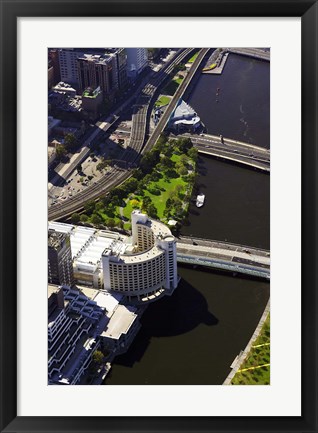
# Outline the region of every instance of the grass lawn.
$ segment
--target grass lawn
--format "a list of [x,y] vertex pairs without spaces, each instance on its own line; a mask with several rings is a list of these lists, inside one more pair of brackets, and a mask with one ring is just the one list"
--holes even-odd
[[173,96],[181,82],[182,82],[183,78],[175,78],[167,84],[163,90],[163,93],[169,95]]
[[[121,226],[124,222],[124,229],[131,229],[131,214],[134,209],[142,209],[144,197],[148,196],[151,200],[152,205],[156,208],[156,213],[152,209],[153,214],[157,213],[157,218],[161,220],[165,220],[164,215],[168,198],[172,198],[169,205],[170,213],[182,217],[182,213],[186,212],[190,191],[189,184],[189,180],[184,180],[180,173],[187,174],[187,163],[195,167],[195,162],[190,158],[176,152],[171,155],[171,151],[168,158],[176,164],[168,164],[166,161],[162,167],[159,160],[157,170],[162,170],[162,177],[155,181],[150,181],[151,177],[149,175],[149,180],[146,185],[142,184],[143,191],[142,196],[131,193],[127,194],[124,200],[123,207],[117,206],[112,209],[112,207],[101,208],[97,213],[107,225],[107,219],[113,219],[116,226]],[[145,202],[145,209],[147,209],[147,205]],[[91,223],[91,218],[87,221]],[[98,209],[102,206],[99,204]],[[152,170],[156,170],[155,166]],[[177,206],[175,209],[173,206]]]
[[262,367],[265,364],[270,364],[270,315],[268,315],[260,334],[254,343],[248,356],[245,361],[241,366],[239,370],[232,380],[232,385],[259,385],[270,384],[270,365]]
[[197,51],[188,61],[187,63],[193,63],[197,57],[199,53],[199,51]]
[[145,195],[147,195],[151,198],[154,205],[156,207],[158,216],[160,220],[163,219],[163,214],[165,207],[166,202],[169,197],[170,193],[177,185],[181,185],[185,186],[187,184],[180,178],[172,178],[166,180],[163,178],[156,182],[149,185],[150,186],[156,186],[163,190],[160,195],[152,195],[149,191],[145,191]]
[[[139,202],[139,206],[137,208],[141,209],[142,202],[142,198],[140,196],[136,196],[132,194],[129,195],[133,197],[131,200],[128,198],[125,200],[126,204],[126,205],[123,209],[123,216],[129,220],[130,221],[132,211],[136,208],[132,206],[135,201]],[[125,228],[131,223],[129,222],[124,224],[124,228]]]
[[160,96],[156,102],[155,101],[155,106],[163,106],[168,104],[171,100],[171,98],[167,96],[163,95],[160,95]]
[[[177,185],[182,185],[184,188],[184,193],[188,184],[181,177],[173,178],[169,178],[163,177],[156,182],[152,182],[148,185],[149,189],[156,187],[162,191],[160,195],[151,194],[148,190],[145,190],[144,195],[150,197],[155,207],[156,207],[158,216],[160,220],[163,219],[163,215],[165,208],[166,202],[170,195],[171,191],[175,189]],[[132,210],[134,209],[133,205],[134,200],[137,200],[140,204],[139,208],[141,208],[142,202],[142,196],[130,195],[133,199],[126,199],[126,206],[123,211],[123,215],[130,220]],[[171,160],[176,163],[180,160],[180,155],[174,154],[171,156]],[[137,204],[136,201],[134,204]]]
[[117,209],[115,210],[115,214],[113,217],[112,214],[107,214],[109,213],[105,212],[105,209],[102,210],[97,213],[102,217],[104,221],[111,218],[114,219],[116,227],[117,225],[118,227],[120,220],[119,215],[119,211],[117,214]]

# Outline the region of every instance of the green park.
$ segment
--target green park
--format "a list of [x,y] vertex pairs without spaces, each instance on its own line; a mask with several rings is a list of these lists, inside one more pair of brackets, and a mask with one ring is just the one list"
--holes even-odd
[[[113,189],[109,194],[97,201],[91,201],[85,204],[83,214],[74,213],[70,220],[75,224],[80,222],[97,226],[105,226],[109,228],[117,227],[130,230],[131,226],[130,219],[132,210],[140,209],[151,217],[167,223],[172,219],[181,224],[186,220],[189,205],[196,176],[197,151],[193,146],[191,140],[187,138],[168,140],[163,134],[158,140],[155,146],[142,157],[139,168],[132,172],[132,176],[121,185]],[[103,163],[99,168],[101,171],[107,168]]]
[[255,341],[252,346],[247,358],[242,364],[240,368],[232,380],[232,385],[266,385],[270,384],[270,316],[269,314],[263,326],[260,334]]

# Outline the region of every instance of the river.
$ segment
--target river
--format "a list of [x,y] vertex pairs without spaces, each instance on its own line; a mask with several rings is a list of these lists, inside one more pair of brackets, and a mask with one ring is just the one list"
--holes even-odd
[[[161,385],[222,384],[229,372],[231,363],[248,342],[256,327],[269,298],[270,283],[198,268],[179,266],[178,272],[182,278],[174,294],[150,305],[142,317],[142,327],[127,353],[115,359],[110,375],[106,379],[106,385],[139,384]],[[197,190],[207,195],[205,205],[198,210],[192,202],[190,207],[189,224],[182,228],[183,234],[229,241],[269,249],[270,244],[269,229],[269,207],[270,192],[269,175],[200,155]],[[269,64],[230,54],[222,76],[201,75],[188,101],[198,113],[210,133],[245,141],[269,148]],[[218,103],[214,100],[217,86],[221,89]]]
[[[256,60],[247,57],[230,54],[221,75],[202,74],[199,79],[193,91],[187,101],[197,112],[207,129],[208,133],[217,135],[221,134],[225,137],[243,141],[267,148],[270,148],[270,67],[269,62]],[[217,88],[221,88],[217,97],[216,95]]]

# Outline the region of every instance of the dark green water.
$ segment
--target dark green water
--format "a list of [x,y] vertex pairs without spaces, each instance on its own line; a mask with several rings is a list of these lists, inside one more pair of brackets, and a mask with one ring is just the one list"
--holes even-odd
[[[202,74],[199,79],[193,91],[187,101],[196,111],[211,134],[222,134],[223,136],[269,148],[270,144],[270,63],[232,54],[230,54],[221,75]],[[221,88],[219,94],[216,98],[217,88]]]
[[[142,328],[126,355],[116,358],[105,384],[114,385],[156,385],[222,384],[230,370],[230,366],[234,359],[245,347],[253,333],[263,312],[269,297],[269,284],[265,282],[215,273],[208,270],[179,267],[179,273],[182,279],[174,294],[150,305],[142,318]],[[193,204],[190,209],[189,225],[183,227],[181,233],[265,248],[269,248],[269,176],[265,174],[205,157],[200,157],[199,168],[198,189],[206,195],[206,203],[199,211]],[[188,102],[195,108],[210,132],[269,147],[269,64],[241,57],[230,55],[225,69],[221,77],[202,75]],[[215,104],[215,87],[221,87],[220,102]]]
[[252,335],[266,305],[269,295],[269,283],[211,273],[209,271],[180,267],[179,272],[182,279],[177,289],[171,298],[167,297],[150,305],[142,318],[142,328],[127,353],[117,358],[106,383],[111,385],[138,384],[162,385],[193,384],[222,384],[230,370],[230,366],[237,354],[244,349],[249,339]]

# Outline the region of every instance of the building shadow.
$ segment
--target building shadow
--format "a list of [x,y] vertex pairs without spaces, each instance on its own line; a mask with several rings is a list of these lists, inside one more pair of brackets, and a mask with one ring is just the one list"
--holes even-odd
[[191,331],[200,325],[211,326],[217,325],[219,321],[216,316],[209,312],[207,302],[204,296],[188,282],[182,278],[177,289],[171,297],[167,296],[149,305],[141,320],[142,327],[132,344],[128,352],[115,358],[113,363],[127,367],[132,367],[136,362],[140,362],[146,350],[151,343],[152,338],[170,337],[180,335]]

